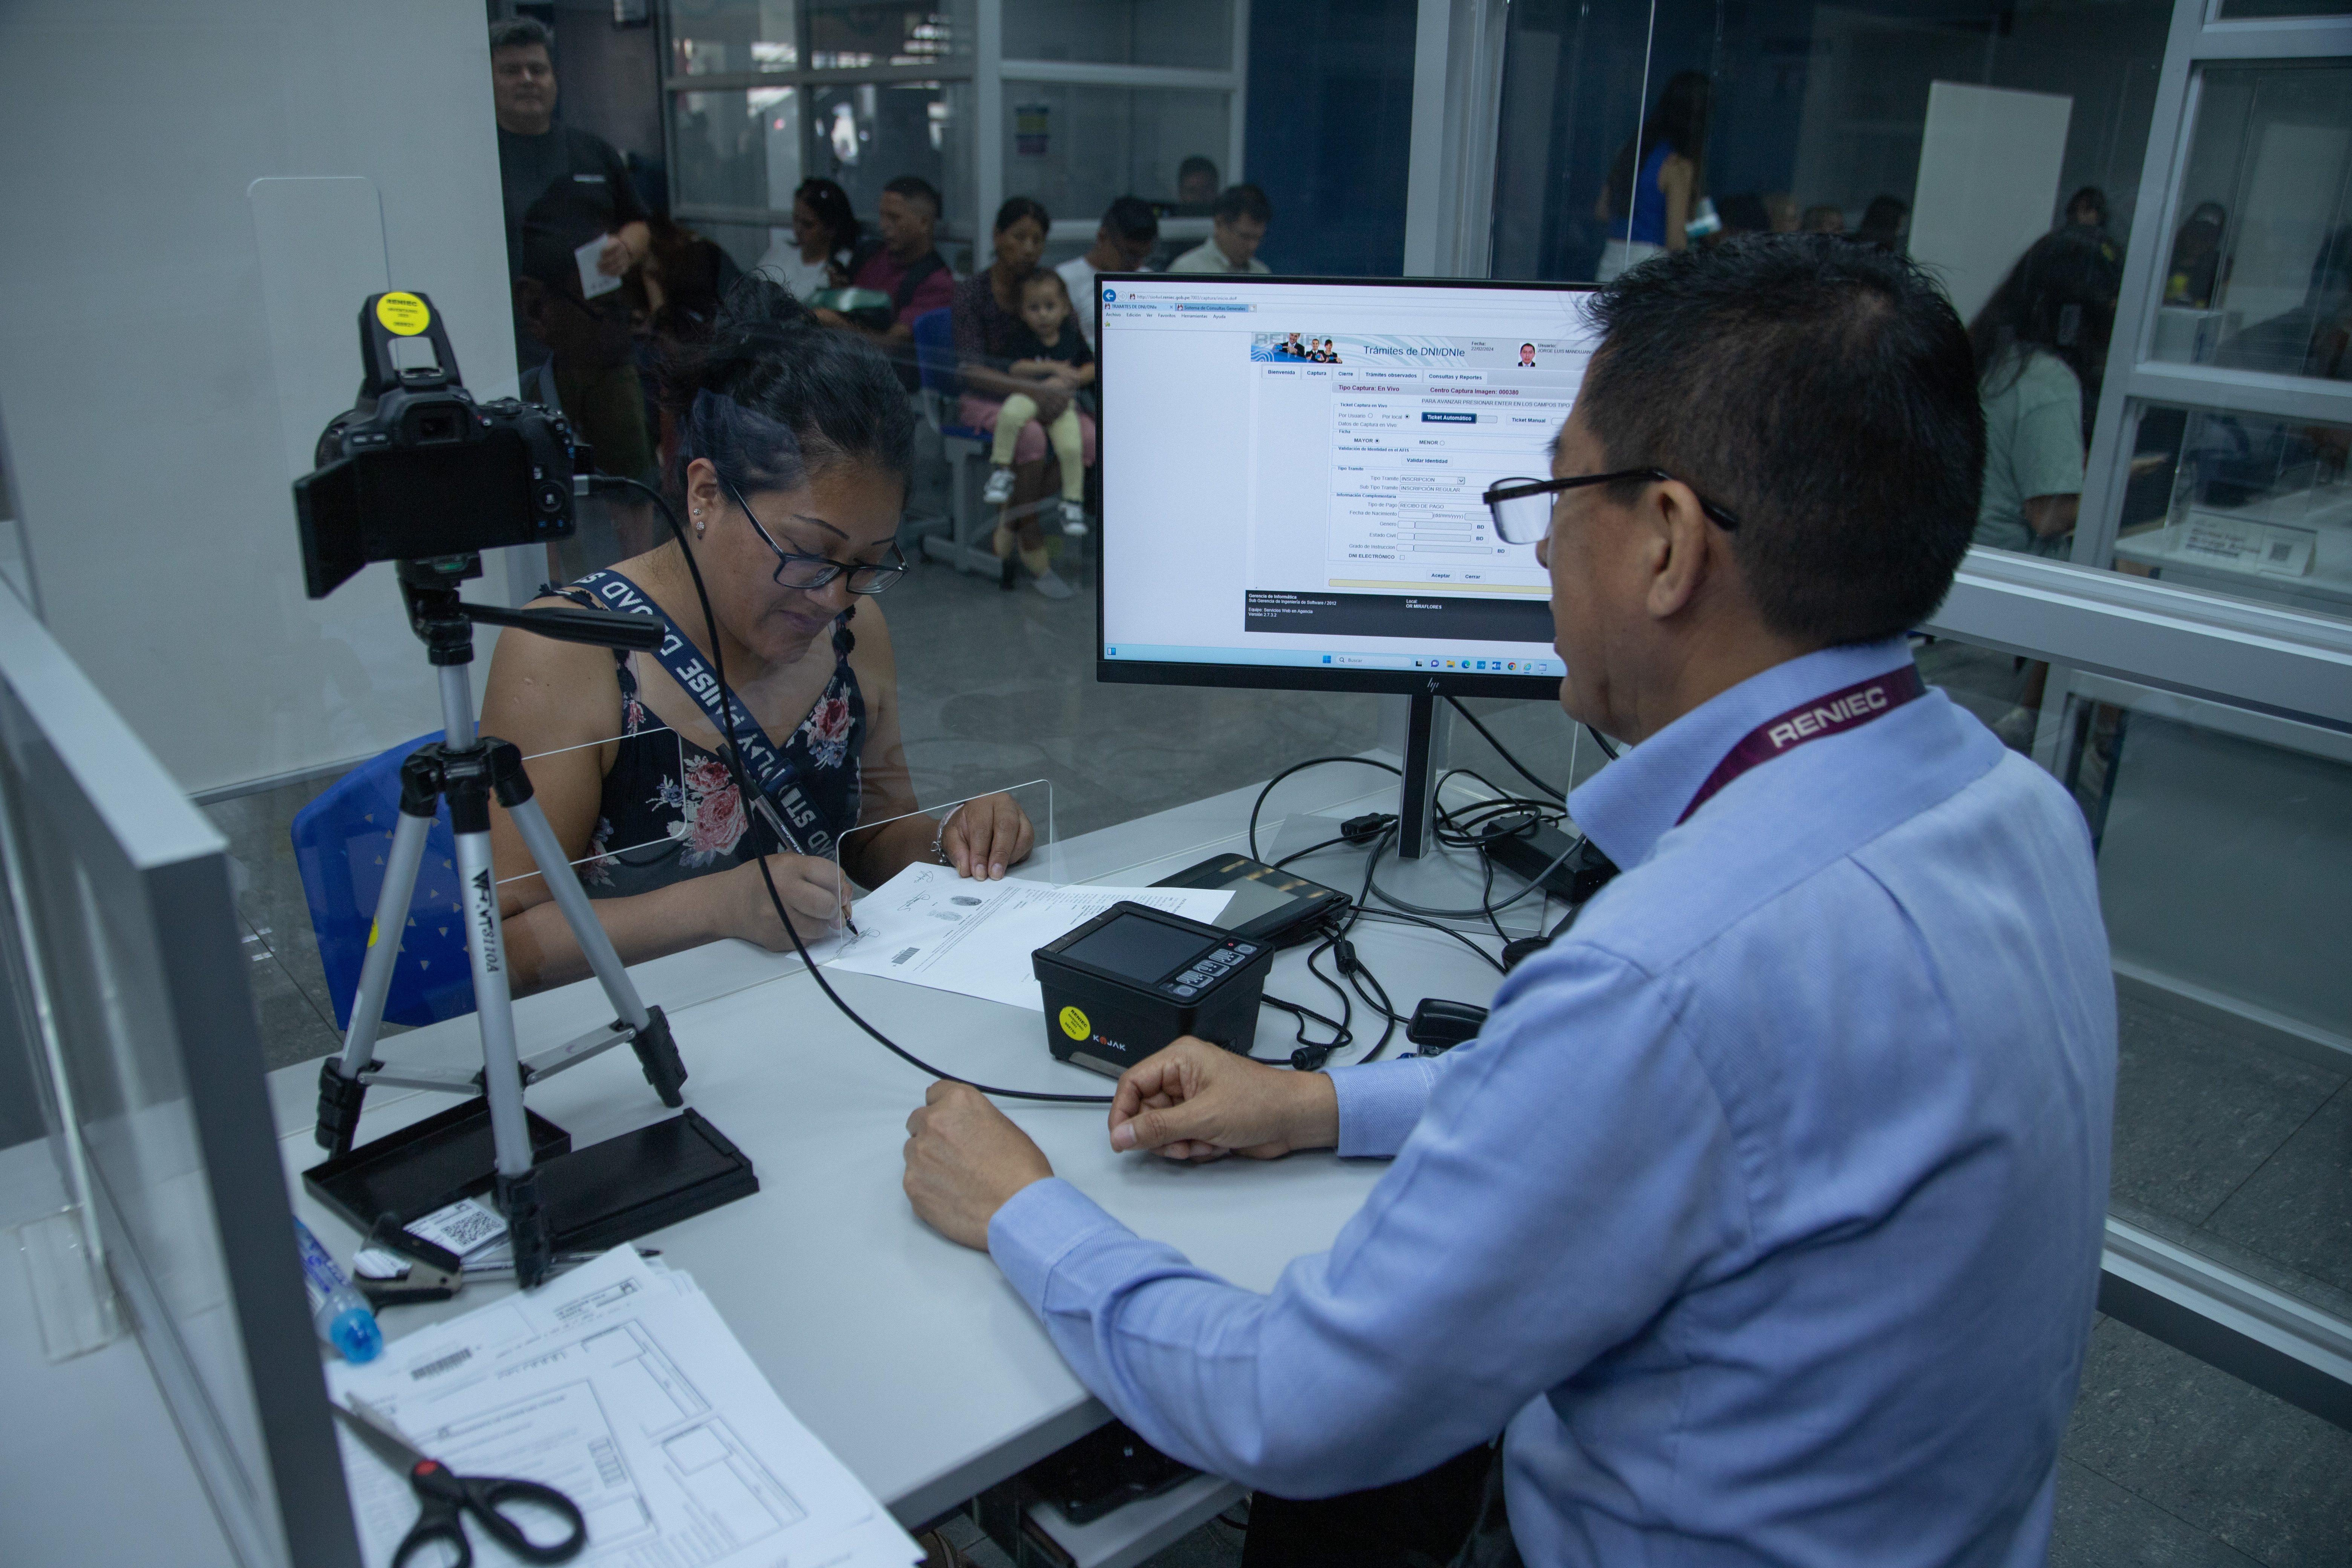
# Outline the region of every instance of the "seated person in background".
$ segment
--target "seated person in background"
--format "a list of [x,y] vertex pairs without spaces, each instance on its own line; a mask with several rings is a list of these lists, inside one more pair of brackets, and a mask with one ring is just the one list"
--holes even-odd
[[[1032,272],[1020,285],[1020,306],[1024,328],[1012,342],[1007,374],[1074,391],[1093,385],[1096,374],[1094,353],[1072,323],[1072,305],[1060,275],[1043,268]],[[1083,535],[1087,531],[1085,517],[1086,443],[1081,414],[1073,400],[1044,431],[1058,460],[1062,482],[1061,524],[1066,534]],[[1014,484],[1013,466],[1018,437],[1036,417],[1036,405],[1027,393],[1013,393],[1002,403],[993,435],[992,469],[982,496],[987,503],[1001,506],[1012,499]]]
[[1091,347],[1095,340],[1095,280],[1101,272],[1129,272],[1140,269],[1158,244],[1158,219],[1150,204],[1131,195],[1116,199],[1103,216],[1092,249],[1055,268],[1065,283],[1079,331]]
[[1968,545],[1984,448],[1969,342],[1937,281],[1898,256],[1818,236],[1753,236],[1652,260],[1596,294],[1601,342],[1553,450],[1545,561],[1568,716],[1639,743],[1570,796],[1573,817],[1623,872],[1503,983],[1480,1037],[1441,1056],[1298,1073],[1182,1038],[1121,1078],[1108,1122],[1109,1148],[1190,1160],[1319,1149],[1394,1162],[1327,1253],[1294,1259],[1267,1293],[1240,1289],[1122,1225],[1055,1172],[1028,1135],[969,1085],[938,1082],[910,1119],[903,1184],[918,1215],[954,1242],[987,1249],[1086,1386],[1154,1447],[1255,1488],[1244,1564],[1796,1564],[1839,1568],[2040,1564],[2048,1548],[2064,1434],[2096,1306],[2107,1194],[2117,1006],[2090,840],[2069,793],[1919,677],[1905,637],[1943,600]]
[[[1045,434],[1072,405],[1076,390],[1052,380],[1024,379],[1007,371],[1028,329],[1022,314],[1022,286],[1036,271],[1052,224],[1045,207],[1028,197],[1015,196],[1002,204],[992,226],[993,261],[955,288],[953,330],[963,394],[959,404],[959,421],[969,427],[995,432],[1008,400],[1018,395],[1032,407],[1019,422],[1012,460],[1016,467],[1042,463],[1048,450]],[[1039,593],[1049,599],[1068,599],[1075,592],[1053,572],[1033,506],[1008,521],[1001,517],[992,537],[995,554],[1005,563],[1004,585],[1011,586],[1014,552]],[[1084,465],[1093,462],[1095,436],[1092,420],[1078,415]]]
[[848,195],[836,182],[818,176],[803,181],[793,195],[790,235],[772,243],[754,268],[783,287],[793,298],[805,301],[819,291],[846,283],[860,236],[860,226]]
[[1201,154],[1188,155],[1179,165],[1177,182],[1177,211],[1180,216],[1195,216],[1208,215],[1220,189],[1218,165],[1212,160]]
[[[943,823],[919,814],[904,756],[889,629],[873,598],[904,571],[894,541],[912,459],[913,416],[887,362],[869,343],[823,329],[772,282],[751,278],[738,286],[709,342],[678,348],[663,389],[677,439],[664,477],[688,532],[538,603],[620,609],[648,602],[686,645],[675,659],[555,641],[518,630],[499,638],[487,685],[481,725],[523,751],[538,798],[624,962],[635,963],[726,936],[790,949],[755,860],[762,857],[803,941],[835,929],[849,909],[848,878],[870,889],[917,860],[949,863],[965,876],[998,878],[1030,852],[1032,826],[1009,797],[991,795],[950,810]],[[493,844],[514,990],[522,994],[584,976],[588,966],[505,811],[493,809]],[[797,842],[773,842],[731,783],[712,713],[669,670],[715,665],[790,771],[761,788]],[[711,647],[685,552],[690,547],[707,586],[719,644]]]
[[896,313],[891,325],[879,332],[860,325],[835,311],[822,309],[814,313],[823,324],[867,336],[890,360],[905,392],[919,390],[919,374],[913,340],[913,321],[919,316],[951,305],[956,281],[935,245],[935,227],[942,207],[938,192],[920,177],[906,174],[886,184],[876,207],[880,242],[865,249],[850,265],[849,285],[890,295]]
[[1270,268],[1255,257],[1271,222],[1271,204],[1262,190],[1254,184],[1231,186],[1217,196],[1213,208],[1213,232],[1210,240],[1176,257],[1166,269],[1172,274],[1201,273],[1268,273]]
[[1842,209],[1832,205],[1818,205],[1805,209],[1801,223],[1801,231],[1808,233],[1842,234],[1845,232],[1844,216]]
[[2031,245],[1969,326],[1987,423],[1986,464],[1975,543],[2053,557],[2068,551],[2079,507],[2085,466],[2084,430],[2095,406],[2120,282],[2119,271],[2095,231],[2070,224]]

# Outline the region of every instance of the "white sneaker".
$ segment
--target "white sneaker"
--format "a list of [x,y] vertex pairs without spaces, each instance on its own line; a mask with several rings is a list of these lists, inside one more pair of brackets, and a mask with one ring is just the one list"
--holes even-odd
[[1061,517],[1062,531],[1065,535],[1081,537],[1087,534],[1088,531],[1083,501],[1066,500],[1061,502]]
[[1074,590],[1050,569],[1033,577],[1033,586],[1042,595],[1049,599],[1065,600],[1074,596]]
[[1015,481],[1013,471],[1009,468],[993,468],[982,495],[985,504],[1000,505],[1009,500],[1013,496]]

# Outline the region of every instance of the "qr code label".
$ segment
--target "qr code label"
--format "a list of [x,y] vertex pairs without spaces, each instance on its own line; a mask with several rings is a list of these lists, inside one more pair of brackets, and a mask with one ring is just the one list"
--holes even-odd
[[502,1215],[476,1199],[467,1197],[408,1224],[405,1228],[412,1235],[444,1247],[462,1258],[506,1236],[507,1225]]

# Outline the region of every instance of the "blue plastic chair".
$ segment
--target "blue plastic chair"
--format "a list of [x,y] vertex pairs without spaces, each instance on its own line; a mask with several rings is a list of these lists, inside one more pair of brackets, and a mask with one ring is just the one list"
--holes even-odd
[[[290,833],[296,858],[339,1028],[347,1030],[362,965],[373,934],[373,919],[398,814],[401,764],[420,744],[442,738],[438,730],[395,746],[355,768],[295,815]],[[419,1026],[471,1012],[476,1005],[454,858],[454,834],[446,800],[428,836],[386,1001],[385,1022]]]

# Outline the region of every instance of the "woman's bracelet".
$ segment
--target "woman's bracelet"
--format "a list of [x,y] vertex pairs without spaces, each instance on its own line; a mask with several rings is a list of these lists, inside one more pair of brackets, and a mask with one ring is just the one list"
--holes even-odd
[[953,864],[945,855],[942,848],[942,841],[945,829],[964,803],[959,802],[949,809],[946,815],[940,820],[931,847],[935,859],[940,865],[946,866]]

